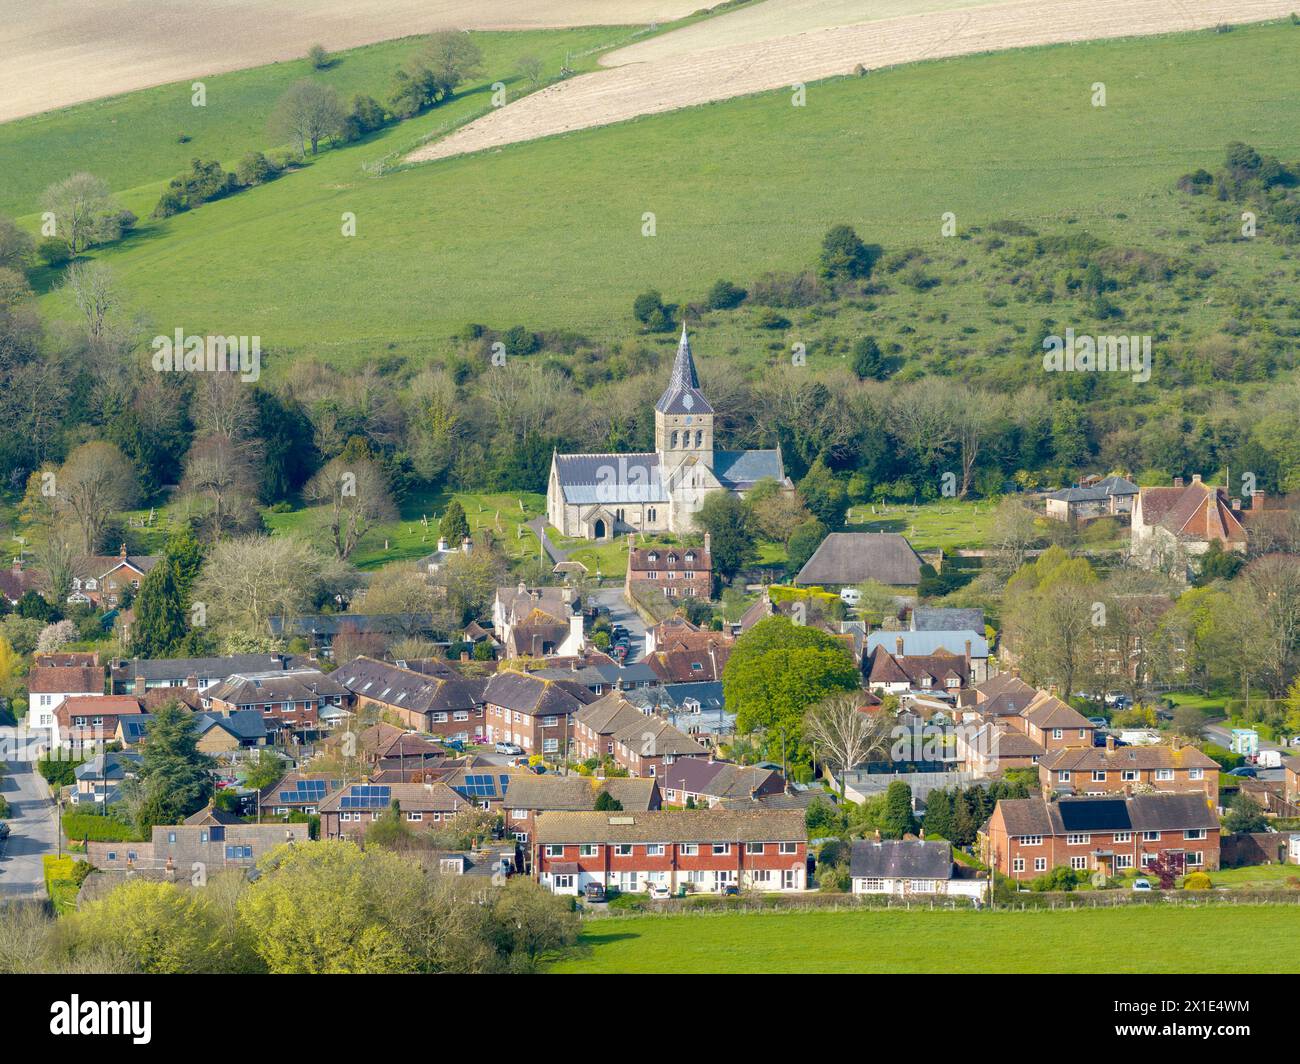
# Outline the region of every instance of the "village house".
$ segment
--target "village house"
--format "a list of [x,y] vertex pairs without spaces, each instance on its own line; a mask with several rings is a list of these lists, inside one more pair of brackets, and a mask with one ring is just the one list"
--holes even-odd
[[[943,694],[955,699],[958,691],[966,687],[969,681],[969,664],[966,658],[945,654],[907,656],[891,652],[879,643],[864,661],[863,670],[868,688],[876,694]],[[903,645],[900,637],[896,644]]]
[[506,742],[516,745],[527,754],[538,754],[555,759],[567,757],[573,735],[573,718],[583,706],[596,701],[596,697],[582,684],[540,678],[523,672],[507,669],[494,674],[485,686],[483,697],[486,706],[487,738],[489,742]]
[[1094,744],[1095,726],[1075,710],[1050,692],[1039,691],[1018,715],[1002,717],[1004,723],[1021,731],[1049,752],[1075,747],[1091,748]]
[[1300,757],[1288,757],[1283,760],[1284,797],[1287,802],[1296,805],[1300,805]]
[[295,769],[286,773],[280,780],[258,793],[259,814],[263,817],[285,818],[293,814],[310,816],[318,813],[320,803],[329,795],[342,788],[343,782],[336,774],[305,771]]
[[980,726],[965,725],[957,729],[956,751],[962,770],[983,778],[999,775],[1008,769],[1035,767],[1047,753],[1042,745],[1021,731],[991,721]]
[[16,557],[8,569],[0,569],[0,597],[4,598],[10,606],[16,606],[22,597],[29,591],[39,591],[42,581],[36,572],[24,569],[21,559]]
[[562,657],[579,655],[585,650],[584,621],[580,598],[571,586],[530,588],[522,580],[515,588],[497,588],[492,609],[493,630],[508,657]]
[[83,698],[100,697],[105,694],[104,672],[96,653],[65,653],[54,655],[35,654],[33,664],[25,678],[29,699],[27,726],[31,731],[55,728],[55,712],[65,699],[73,697]]
[[611,759],[634,776],[659,778],[678,758],[707,758],[708,752],[705,747],[661,718],[646,714],[619,693],[612,693],[580,710],[575,717],[574,738],[575,755],[579,761]]
[[485,732],[484,680],[467,679],[449,669],[445,675],[435,676],[363,656],[340,666],[331,676],[344,686],[355,698],[357,710],[373,708],[384,714],[391,714],[409,727],[445,739],[467,742]]
[[119,720],[123,715],[137,715],[143,712],[139,700],[129,696],[109,696],[100,694],[96,696],[74,696],[64,699],[54,712],[54,720],[50,729],[52,745],[67,746],[74,744],[101,744],[112,741],[117,732]]
[[1186,486],[1181,477],[1175,478],[1172,487],[1146,487],[1141,489],[1132,513],[1130,555],[1135,564],[1183,578],[1193,576],[1195,565],[1214,542],[1225,552],[1244,553],[1248,546],[1240,501],[1229,497],[1225,489],[1204,484],[1197,473]]
[[907,838],[896,840],[853,840],[850,849],[850,873],[852,894],[879,894],[899,896],[959,896],[979,898],[988,892],[988,879],[976,877],[973,871],[953,862],[951,844],[947,842]]
[[363,839],[371,823],[385,818],[394,802],[398,803],[399,817],[408,827],[435,830],[474,805],[442,782],[425,783],[368,784],[358,783],[345,785],[318,802],[317,809],[321,819],[320,835],[322,839],[350,838]]
[[922,559],[904,536],[894,533],[863,533],[835,532],[827,535],[793,580],[796,585],[835,588],[849,587],[873,581],[895,589],[902,593],[914,593],[920,582]]
[[988,679],[989,646],[982,628],[951,631],[929,629],[900,631],[878,630],[867,634],[865,643],[864,660],[868,660],[877,649],[884,648],[907,670],[906,658],[962,658],[963,687],[980,683]]
[[304,823],[251,824],[208,808],[196,813],[180,825],[155,825],[149,842],[100,842],[92,840],[86,843],[87,860],[97,869],[109,872],[140,871],[169,869],[177,872],[182,880],[189,881],[194,865],[204,865],[209,877],[224,868],[236,867],[248,872],[264,856],[280,845],[306,843],[309,839],[308,825]]
[[201,701],[205,710],[224,715],[242,711],[260,714],[269,732],[283,732],[303,739],[320,731],[319,714],[325,707],[343,707],[351,702],[351,692],[332,677],[315,670],[294,670],[236,674],[201,693]]
[[1177,736],[1167,745],[1127,746],[1118,747],[1113,736],[1108,736],[1105,747],[1078,747],[1053,751],[1039,761],[1040,780],[1045,793],[1096,795],[1121,794],[1130,795],[1148,790],[1156,792],[1197,792],[1217,805],[1219,790],[1219,764],[1195,747],[1184,745]]
[[771,478],[788,491],[794,487],[786,476],[779,447],[771,450],[717,451],[713,409],[702,393],[684,323],[668,386],[655,405],[655,450],[651,452],[553,455],[547,488],[547,520],[562,535],[609,542],[618,533],[633,532],[686,534],[694,530],[694,517],[707,494],[724,490],[742,498],[760,480]]
[[1033,878],[1060,866],[1083,872],[1099,871],[1111,876],[1133,869],[1141,870],[1163,853],[1186,870],[1214,871],[1219,868],[1220,826],[1213,804],[1201,793],[1135,795],[1131,797],[1066,797],[1052,803],[1042,798],[1000,800],[985,828],[983,860],[1002,874],[1020,880]]
[[786,792],[787,782],[778,770],[760,766],[749,766],[695,757],[685,757],[676,759],[662,770],[658,780],[666,802],[669,806],[712,808],[732,799],[752,799]]
[[662,684],[700,683],[720,681],[735,640],[730,634],[702,629],[681,617],[673,617],[647,629],[645,665],[651,668]]
[[580,894],[589,883],[631,894],[659,887],[675,893],[680,889],[699,893],[720,892],[731,886],[744,891],[800,892],[807,888],[807,833],[803,811],[738,811],[713,809],[689,811],[612,812],[543,812],[536,817],[532,850],[532,869],[537,880],[556,894]]
[[122,782],[136,775],[141,760],[138,755],[122,752],[102,752],[78,765],[74,771],[75,782],[68,797],[70,802],[77,805],[85,804],[107,806],[120,800]]
[[504,817],[505,831],[521,843],[528,844],[533,834],[535,818],[539,813],[561,811],[593,811],[601,794],[617,802],[622,811],[643,812],[661,809],[662,799],[656,780],[619,777],[600,779],[578,775],[563,776],[530,774],[511,781]]
[[143,698],[148,692],[161,689],[175,689],[200,692],[217,685],[238,674],[260,674],[279,671],[290,672],[316,669],[316,663],[305,656],[275,653],[196,658],[118,659],[109,664],[110,694],[133,694]]
[[481,758],[473,758],[451,767],[451,771],[441,777],[441,781],[476,808],[498,812],[502,812],[512,788],[518,782],[537,778],[530,768],[522,766],[502,766],[490,763]]
[[1038,690],[1011,672],[996,674],[973,688],[974,704],[962,702],[976,714],[988,720],[1006,716],[1019,715],[1039,694]]
[[630,546],[625,582],[625,593],[630,601],[640,593],[653,593],[665,598],[696,598],[708,601],[712,596],[712,563],[710,537],[706,532],[702,547]]
[[1140,489],[1124,477],[1112,475],[1102,478],[1085,478],[1079,485],[1050,493],[1045,496],[1045,514],[1048,518],[1072,524],[1085,522],[1099,518],[1131,514]]
[[621,665],[599,651],[568,659],[557,659],[547,668],[529,670],[530,674],[543,679],[558,680],[582,684],[598,697],[612,691],[628,692],[660,687],[661,681],[655,671],[643,662]]
[[726,709],[723,685],[718,681],[708,682],[670,684],[628,693],[628,699],[640,712],[661,716],[669,723],[709,749],[734,738],[736,730],[736,715]]
[[237,710],[229,713],[198,713],[191,718],[198,737],[196,745],[200,752],[214,756],[234,753],[240,750],[266,746],[269,735],[264,715],[254,710]]
[[117,556],[85,556],[76,563],[71,592],[67,598],[68,604],[86,604],[98,607],[115,607],[120,605],[123,596],[129,589],[133,595],[139,591],[142,581],[158,562],[158,556],[129,556],[124,542]]

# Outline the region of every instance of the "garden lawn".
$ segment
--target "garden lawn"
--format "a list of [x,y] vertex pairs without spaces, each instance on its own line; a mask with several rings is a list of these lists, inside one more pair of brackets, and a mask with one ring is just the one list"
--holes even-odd
[[1067,911],[796,911],[594,919],[585,923],[581,952],[552,965],[550,971],[564,973],[891,973],[1236,973],[1241,965],[1228,943],[1251,942],[1251,970],[1260,973],[1300,972],[1300,959],[1293,947],[1298,909],[1294,906],[1205,906],[1191,909],[1138,904],[1128,908]]

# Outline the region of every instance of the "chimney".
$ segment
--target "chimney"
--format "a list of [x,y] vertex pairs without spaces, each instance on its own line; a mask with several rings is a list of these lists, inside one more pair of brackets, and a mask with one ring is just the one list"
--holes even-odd
[[133,693],[138,696],[144,696],[146,689],[146,680],[144,676],[140,675],[136,675],[134,681],[134,688]]
[[169,854],[166,861],[165,868],[165,875],[168,880],[175,880],[175,865],[173,856]]
[[437,552],[446,552],[448,549],[448,545],[446,539],[440,536],[437,541]]
[[1114,752],[1116,748],[1114,736],[1108,734],[1106,740],[1106,750],[1108,754]]
[[459,660],[463,662],[467,662],[470,661],[470,654],[466,651],[462,651]]
[[185,677],[185,686],[192,690],[197,690],[198,686],[198,678],[196,674],[192,673]]
[[711,537],[710,533],[706,531],[704,538],[704,551],[707,555],[711,553]]
[[583,649],[584,645],[583,617],[580,611],[570,615],[570,636],[575,642],[575,651],[579,652]]
[[1241,500],[1238,498],[1233,498],[1231,501],[1231,509],[1234,511],[1241,511]]
[[1256,489],[1251,499],[1251,510],[1262,510],[1265,508],[1266,492],[1261,489]]
[[527,586],[524,580],[521,579],[517,586],[517,594],[522,596],[527,593]]
[[1172,743],[1172,749],[1176,751],[1181,749],[1182,743],[1182,737],[1176,734],[1172,736],[1171,745]]
[[902,657],[904,650],[904,639],[900,636],[896,638],[896,654]]
[[1179,476],[1173,478],[1173,487],[1178,488],[1184,487],[1184,482],[1183,477]]
[[1201,474],[1197,473],[1193,474],[1191,480],[1192,484],[1202,484],[1202,478]]
[[123,542],[120,547],[119,558],[124,560],[127,556],[127,551],[126,544]]

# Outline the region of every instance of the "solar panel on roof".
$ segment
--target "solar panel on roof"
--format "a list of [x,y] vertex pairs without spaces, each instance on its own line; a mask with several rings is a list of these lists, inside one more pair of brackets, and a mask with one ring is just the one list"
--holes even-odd
[[1125,800],[1099,799],[1072,800],[1066,799],[1057,803],[1063,826],[1069,832],[1128,830],[1132,828]]

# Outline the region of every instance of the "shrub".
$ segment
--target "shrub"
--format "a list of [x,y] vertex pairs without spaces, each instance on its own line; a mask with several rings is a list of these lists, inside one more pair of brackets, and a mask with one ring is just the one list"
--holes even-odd
[[1187,875],[1183,883],[1183,890],[1207,890],[1211,889],[1211,880],[1208,874],[1204,872],[1194,872]]
[[330,56],[326,49],[320,44],[314,44],[309,50],[307,54],[307,58],[312,67],[317,70],[324,70],[333,64]]
[[55,238],[46,238],[37,245],[37,255],[46,266],[57,267],[64,265],[71,260],[71,254],[65,241]]
[[771,308],[765,308],[757,313],[755,317],[755,324],[760,328],[771,330],[780,330],[789,328],[791,324],[790,320]]
[[709,308],[714,310],[731,309],[739,305],[745,299],[747,294],[746,290],[726,280],[720,279],[710,288],[706,301]]
[[82,813],[65,813],[63,819],[63,827],[66,837],[70,840],[84,840],[100,842],[133,842],[144,841],[143,837],[135,827],[113,816]]
[[250,151],[244,155],[236,169],[236,177],[241,185],[248,186],[260,184],[275,176],[276,170],[268,159],[265,154],[259,151]]

